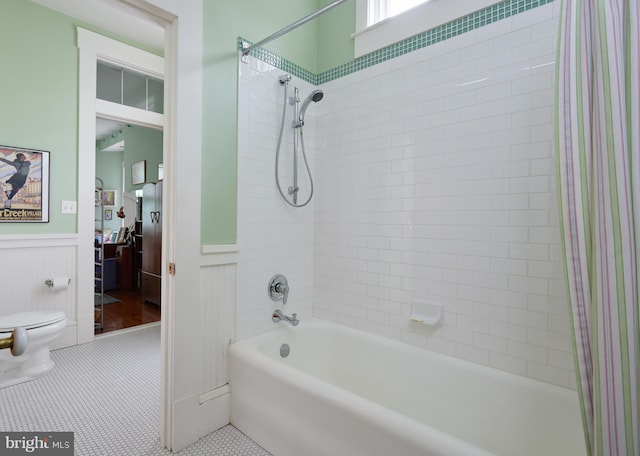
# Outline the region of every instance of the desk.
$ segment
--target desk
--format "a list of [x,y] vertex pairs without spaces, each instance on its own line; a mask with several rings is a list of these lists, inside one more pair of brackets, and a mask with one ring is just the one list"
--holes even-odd
[[137,288],[137,270],[135,266],[135,251],[133,246],[119,245],[116,252],[116,256],[118,263],[118,282],[121,290],[126,291],[135,291]]
[[[102,270],[101,266],[98,264],[95,265],[95,273],[97,277],[101,277],[103,287],[103,291],[108,291],[113,290],[117,288],[117,266],[115,257],[103,260],[104,270]],[[100,281],[95,281],[94,285],[99,292],[100,289]]]
[[[113,275],[113,281],[108,281],[111,289],[117,288],[126,291],[135,291],[137,288],[137,278],[136,274],[134,248],[126,244],[104,243],[105,274],[108,276]],[[113,266],[108,266],[107,262],[113,262]],[[105,291],[107,282],[107,277],[105,280]]]
[[105,243],[103,247],[104,247],[104,259],[115,258],[116,258],[117,254],[117,248],[121,246],[125,246],[126,244]]

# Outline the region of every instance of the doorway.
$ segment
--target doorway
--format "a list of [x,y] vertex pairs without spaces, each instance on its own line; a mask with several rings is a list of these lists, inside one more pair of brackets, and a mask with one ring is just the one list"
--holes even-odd
[[149,271],[149,258],[161,258],[161,243],[149,228],[161,225],[150,220],[145,224],[145,215],[152,211],[161,213],[161,208],[149,207],[157,202],[152,197],[163,179],[163,130],[136,125],[133,120],[129,123],[96,117],[96,181],[102,186],[105,196],[96,207],[96,250],[102,259],[96,267],[99,277],[94,279],[95,335],[160,322],[161,314],[159,291],[149,289],[147,278],[152,272],[157,272],[157,282],[161,280],[160,271]]
[[[202,325],[202,315],[191,306],[176,306],[177,301],[189,302],[200,285],[201,274],[200,213],[201,175],[192,171],[200,168],[202,144],[202,29],[202,2],[173,2],[169,0],[76,0],[80,4],[108,4],[118,11],[127,13],[128,19],[142,15],[163,27],[165,39],[164,64],[159,68],[165,81],[165,120],[159,124],[164,127],[164,224],[162,252],[162,297],[161,350],[162,354],[161,381],[160,439],[163,446],[175,452],[198,439],[200,431],[214,425],[218,421],[203,418],[203,414],[218,405],[217,401],[199,402],[199,383],[192,380],[201,372],[200,352],[194,352],[199,332],[191,330]],[[94,199],[91,194],[95,184],[95,115],[123,121],[127,116],[105,115],[96,99],[96,58],[114,55],[112,42],[107,42],[78,27],[79,66],[78,167],[78,214],[77,273],[78,319],[77,326],[78,344],[94,340],[93,289],[91,285],[94,224],[89,215],[94,212]],[[147,64],[144,57],[114,63],[133,62],[138,69]],[[178,150],[191,166],[177,166]],[[97,18],[94,8],[86,19],[90,24]],[[155,119],[150,118],[139,125],[152,126]],[[190,204],[176,204],[179,194]],[[60,0],[65,6],[72,0]],[[113,20],[109,24],[121,23]]]

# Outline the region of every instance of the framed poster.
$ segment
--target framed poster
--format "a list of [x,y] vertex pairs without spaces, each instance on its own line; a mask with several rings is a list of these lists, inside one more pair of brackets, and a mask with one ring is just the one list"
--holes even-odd
[[112,209],[105,209],[104,216],[104,220],[108,220],[106,221],[112,220]]
[[0,146],[0,222],[49,222],[49,152],[37,150],[6,146]]
[[115,206],[116,204],[116,191],[114,190],[104,190],[102,191],[102,195],[103,205],[106,206]]
[[126,227],[120,227],[118,231],[115,243],[124,243],[126,236],[128,232],[128,228]]
[[146,160],[142,160],[137,162],[133,162],[131,166],[131,181],[132,185],[144,184],[146,180]]

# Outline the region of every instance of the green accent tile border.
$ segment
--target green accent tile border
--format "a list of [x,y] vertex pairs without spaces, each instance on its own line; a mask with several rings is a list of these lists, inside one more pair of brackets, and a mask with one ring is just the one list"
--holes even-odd
[[[316,86],[367,68],[383,62],[454,37],[467,32],[512,16],[553,2],[555,0],[506,0],[432,29],[413,36],[355,59],[347,63],[316,75],[281,57],[262,48],[258,48],[250,52],[252,56],[306,81]],[[242,50],[242,42],[253,44],[239,36],[238,41],[238,49]]]
[[[263,48],[259,47],[251,51],[251,56],[258,59],[279,69],[314,85],[317,85],[317,75],[301,67],[286,59]],[[243,47],[243,43],[247,43],[250,47],[253,43],[241,37],[238,37],[237,42],[238,46],[238,50],[242,51]]]

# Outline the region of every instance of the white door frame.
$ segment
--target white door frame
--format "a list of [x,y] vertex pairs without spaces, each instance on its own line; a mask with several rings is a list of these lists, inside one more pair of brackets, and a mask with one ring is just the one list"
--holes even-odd
[[[162,281],[161,362],[161,388],[160,433],[162,445],[173,451],[178,451],[193,443],[201,436],[228,422],[228,407],[221,407],[221,423],[203,414],[205,404],[217,410],[217,403],[209,401],[201,406],[199,394],[202,359],[200,327],[202,323],[199,306],[201,271],[201,188],[203,53],[202,0],[177,1],[173,0],[95,0],[127,14],[139,17],[164,27],[164,69],[165,119],[163,132],[164,166],[162,266],[164,272]],[[79,161],[84,167],[79,170],[79,186],[78,223],[84,223],[83,218],[92,223],[94,181],[89,182],[95,172],[95,94],[93,98],[83,97],[79,100]],[[79,248],[92,249],[93,226],[90,227],[91,237],[87,239],[88,228],[79,227]],[[79,253],[78,265],[81,270],[93,253],[83,251]],[[81,62],[79,75],[94,75],[95,62],[91,69]],[[90,288],[92,282],[90,271],[84,271],[84,280]],[[168,274],[169,263],[175,264],[175,274]],[[89,180],[83,174],[83,170],[89,173]],[[92,23],[91,18],[84,18],[85,22]],[[90,0],[75,0],[85,4]],[[73,0],[59,0],[67,4]],[[87,171],[87,162],[91,168]]]
[[95,150],[95,118],[101,117],[124,122],[129,122],[157,129],[164,129],[164,115],[101,100],[96,100],[96,83],[97,61],[106,61],[142,72],[164,80],[164,59],[159,57],[78,27],[77,31],[79,52],[79,147],[78,168],[79,172],[78,221],[78,233],[79,237],[78,256],[78,344],[92,341],[94,337],[93,284],[93,272],[91,267],[93,263],[94,209],[94,198],[92,190],[95,186],[95,167],[96,163]]
[[[171,193],[175,183],[175,175],[172,171],[172,165],[175,161],[176,150],[175,145],[176,127],[175,78],[176,46],[170,44],[176,40],[172,19],[168,16],[157,18],[158,11],[142,11],[146,14],[153,14],[154,20],[164,22],[168,55],[165,59],[83,29],[78,28],[79,66],[79,97],[78,142],[79,146],[78,169],[78,277],[77,281],[78,305],[78,343],[88,342],[94,339],[93,280],[94,197],[92,193],[95,186],[95,134],[97,116],[120,121],[126,121],[153,128],[163,128],[163,161],[166,165],[164,178],[168,191],[162,208],[168,216],[163,217],[163,270],[166,270],[167,258],[173,258],[173,247],[172,200]],[[96,100],[97,60],[109,61],[165,80],[165,116],[154,113],[103,101]],[[160,436],[162,445],[170,449],[173,445],[173,388],[172,379],[173,339],[170,335],[172,310],[174,301],[173,280],[163,273],[162,289],[161,366]],[[120,0],[111,0],[115,4],[121,4]]]

